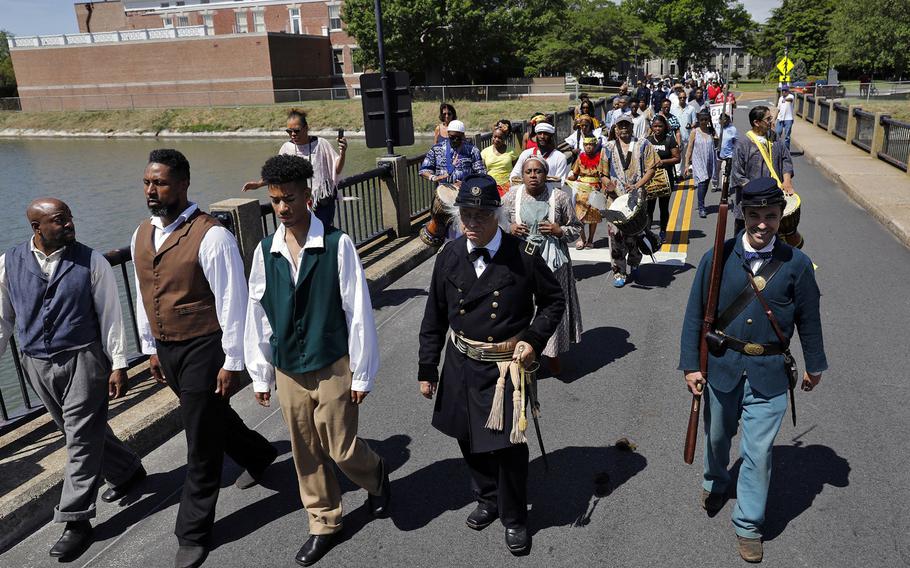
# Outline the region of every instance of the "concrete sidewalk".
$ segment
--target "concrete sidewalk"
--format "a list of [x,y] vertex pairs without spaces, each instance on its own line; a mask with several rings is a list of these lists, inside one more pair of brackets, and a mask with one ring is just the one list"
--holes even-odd
[[[797,118],[794,123],[792,138],[793,149],[802,151],[806,161],[816,166],[823,175],[835,182],[856,202],[897,237],[905,246],[910,247],[910,175],[806,121]],[[797,170],[794,184],[798,193],[800,180]]]

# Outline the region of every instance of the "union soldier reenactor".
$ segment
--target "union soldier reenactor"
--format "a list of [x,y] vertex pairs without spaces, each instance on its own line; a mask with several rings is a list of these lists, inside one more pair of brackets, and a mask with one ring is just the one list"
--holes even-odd
[[[527,483],[529,451],[518,422],[523,402],[518,386],[519,364],[527,368],[541,352],[561,320],[566,305],[560,285],[540,256],[525,252],[525,242],[500,230],[497,215],[501,203],[495,180],[486,174],[466,177],[459,190],[455,204],[460,210],[464,234],[448,244],[437,256],[420,333],[418,378],[422,395],[430,399],[436,394],[432,425],[457,440],[471,474],[473,492],[478,504],[467,520],[468,527],[480,531],[499,517],[504,525],[506,545],[513,554],[527,554],[531,544],[527,529]],[[437,371],[442,348],[447,349],[441,379]]]
[[741,193],[746,228],[725,243],[715,326],[706,336],[709,352],[707,386],[699,365],[699,350],[712,261],[711,249],[701,259],[687,306],[682,332],[679,370],[684,370],[686,383],[692,393],[705,395],[705,452],[702,505],[711,517],[721,510],[732,488],[728,470],[731,441],[742,423],[741,467],[735,489],[736,501],[732,516],[741,557],[750,563],[763,560],[762,531],[770,479],[772,446],[787,409],[788,389],[792,402],[797,373],[788,345],[797,327],[807,370],[801,388],[810,392],[819,382],[827,364],[824,350],[819,306],[820,296],[811,259],[776,236],[785,204],[784,193],[771,177],[761,177],[746,184]]

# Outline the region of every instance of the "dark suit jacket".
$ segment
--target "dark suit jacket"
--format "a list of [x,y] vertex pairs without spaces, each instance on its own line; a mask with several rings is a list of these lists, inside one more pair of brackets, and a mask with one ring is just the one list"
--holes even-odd
[[[794,329],[798,329],[807,370],[816,374],[828,368],[824,349],[819,307],[820,293],[816,282],[813,263],[803,252],[786,244],[778,236],[773,251],[773,257],[784,262],[762,293],[772,310],[785,336],[791,339]],[[782,355],[770,356],[750,356],[728,349],[721,358],[709,355],[707,381],[720,392],[730,392],[736,387],[745,372],[753,389],[769,397],[787,391],[788,383]],[[708,292],[713,250],[707,251],[700,261],[686,309],[681,337],[680,370],[695,370],[699,368],[699,342]],[[721,286],[717,313],[721,314],[735,299],[748,283],[746,272],[748,264],[743,258],[742,231],[725,245],[726,260],[721,278]],[[745,341],[765,344],[779,342],[760,302],[755,298],[723,332]]]
[[[529,343],[539,356],[561,319],[565,309],[565,301],[559,283],[539,255],[529,255],[523,251],[523,241],[511,235],[503,233],[500,248],[479,279],[468,257],[466,240],[463,236],[447,244],[437,256],[420,333],[419,365],[418,380],[438,382],[437,370],[442,349],[446,346],[446,358],[438,388],[433,420],[433,425],[447,435],[471,442],[473,451],[491,451],[509,446],[509,425],[501,432],[487,430],[484,425],[490,412],[498,371],[496,363],[482,363],[468,358],[455,349],[447,335],[449,328],[468,339],[487,342],[501,342],[514,337]],[[504,424],[511,425],[511,381],[506,383]]]

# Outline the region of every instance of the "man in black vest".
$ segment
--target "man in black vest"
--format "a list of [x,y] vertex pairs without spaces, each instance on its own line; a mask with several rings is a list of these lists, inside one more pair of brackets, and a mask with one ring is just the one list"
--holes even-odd
[[25,373],[56,424],[65,435],[67,460],[60,500],[54,512],[54,521],[67,524],[63,534],[49,554],[64,561],[75,559],[91,543],[93,530],[89,519],[96,517],[95,501],[101,477],[111,486],[101,497],[106,502],[118,501],[146,475],[138,456],[114,435],[107,423],[108,399],[122,397],[128,388],[125,336],[117,287],[112,267],[101,254],[76,241],[72,213],[66,204],[54,198],[42,198],[32,202],[26,212],[34,234],[31,238],[0,256],[0,356],[5,349],[15,325]]
[[[559,283],[539,255],[526,254],[523,241],[500,230],[496,216],[501,203],[495,180],[488,175],[475,175],[464,179],[455,203],[460,209],[464,235],[450,243],[437,255],[420,333],[418,378],[421,392],[427,399],[437,395],[432,423],[440,432],[457,439],[471,473],[473,493],[479,504],[466,520],[469,527],[480,531],[499,517],[506,528],[505,541],[512,554],[526,554],[530,549],[527,521],[528,446],[517,422],[523,403],[516,387],[519,363],[527,368],[541,352],[562,318],[566,305]],[[441,381],[437,370],[442,348],[447,348]]]

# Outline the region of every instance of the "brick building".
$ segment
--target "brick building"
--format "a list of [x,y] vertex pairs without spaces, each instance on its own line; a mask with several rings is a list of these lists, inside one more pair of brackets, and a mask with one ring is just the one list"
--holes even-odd
[[177,27],[205,26],[207,35],[219,35],[240,33],[269,32],[323,36],[329,38],[332,47],[331,62],[336,86],[359,87],[359,75],[363,70],[353,63],[353,54],[357,48],[356,41],[344,31],[340,15],[342,2],[338,0],[107,0],[97,1],[77,0],[74,5],[80,32],[94,32]]

